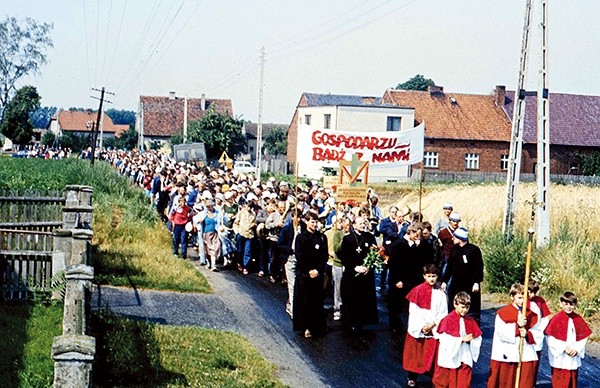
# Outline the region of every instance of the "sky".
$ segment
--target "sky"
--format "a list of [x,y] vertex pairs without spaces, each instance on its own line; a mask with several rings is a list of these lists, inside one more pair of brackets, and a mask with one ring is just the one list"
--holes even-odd
[[[37,86],[44,106],[96,108],[99,102],[91,97],[100,95],[91,89],[104,87],[115,95],[107,95],[109,108],[137,110],[140,95],[167,96],[172,90],[179,97],[231,98],[235,116],[255,122],[259,117],[260,49],[265,48],[262,122],[289,124],[302,92],[382,96],[385,90],[420,74],[432,79],[447,92],[489,94],[499,84],[511,90],[516,88],[524,20],[525,0],[198,0],[2,0],[0,7],[6,15],[54,24],[51,34],[55,46],[48,51],[48,62],[39,73],[22,79],[17,86]],[[551,92],[600,95],[600,0],[548,0],[549,87]],[[534,0],[527,90],[535,90],[538,81],[539,21],[539,0]]]

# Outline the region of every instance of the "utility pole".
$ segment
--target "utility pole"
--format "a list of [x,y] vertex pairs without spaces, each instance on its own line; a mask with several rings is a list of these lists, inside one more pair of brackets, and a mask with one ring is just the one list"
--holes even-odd
[[[96,122],[94,127],[92,131],[92,140],[90,160],[92,166],[94,165],[96,145],[97,141],[98,130],[103,110],[103,103],[105,100],[104,98],[105,94],[109,94],[114,95],[114,93],[105,91],[104,86],[100,90],[98,89],[92,88],[92,90],[97,91],[101,93],[100,98],[94,97],[96,96],[91,96],[91,97],[100,101],[99,106]],[[107,103],[113,103],[110,101],[106,100]]]
[[507,176],[506,199],[503,222],[503,232],[508,242],[512,238],[514,221],[517,203],[517,191],[520,178],[521,160],[525,111],[525,97],[537,95],[537,163],[536,167],[537,197],[542,201],[538,204],[540,208],[537,226],[537,247],[548,245],[550,234],[549,197],[550,175],[550,151],[549,108],[547,34],[547,0],[540,0],[540,45],[539,82],[537,92],[526,92],[525,84],[529,54],[529,47],[531,16],[533,7],[532,0],[526,0],[526,6],[518,80],[515,94],[508,171]]
[[188,99],[186,94],[184,97],[184,114],[183,133],[183,141],[184,145],[187,141],[188,125]]
[[258,180],[260,180],[261,174],[262,152],[262,123],[263,101],[264,77],[264,70],[266,59],[266,51],[263,46],[260,51],[261,68],[260,75],[259,105],[258,119],[257,128],[257,134],[256,157],[256,175]]

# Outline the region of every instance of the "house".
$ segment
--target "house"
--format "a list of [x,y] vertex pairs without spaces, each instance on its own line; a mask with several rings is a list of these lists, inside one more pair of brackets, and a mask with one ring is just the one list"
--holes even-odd
[[[413,128],[415,112],[413,108],[384,102],[380,98],[367,96],[303,93],[296,108],[294,115],[288,128],[288,149],[287,156],[288,162],[295,166],[299,153],[313,152],[309,149],[303,149],[297,136],[302,128],[364,132],[399,131]],[[369,181],[395,181],[409,177],[411,172],[409,166],[372,169],[369,173]],[[318,178],[324,174],[320,166],[307,163],[302,165],[298,164],[298,175]]]
[[424,168],[429,169],[456,172],[465,171],[498,172],[507,171],[511,132],[511,121],[505,109],[503,96],[504,88],[498,87],[495,95],[485,95],[454,93],[445,93],[442,86],[430,86],[428,91],[416,91],[387,89],[382,99],[386,103],[415,108],[415,125],[425,121]]
[[[61,136],[63,133],[68,132],[77,135],[88,135],[92,133],[92,129],[97,120],[98,112],[90,111],[79,111],[59,110],[51,118],[49,125],[49,130],[57,136]],[[124,125],[114,124],[111,118],[106,113],[102,113],[100,128],[104,138],[111,137],[120,137],[121,134],[129,129],[129,125]]]
[[144,142],[151,141],[167,142],[171,136],[181,134],[185,123],[196,120],[202,119],[205,115],[208,109],[212,109],[218,113],[225,115],[233,116],[232,102],[228,99],[212,99],[206,98],[204,94],[199,98],[176,97],[175,92],[170,92],[168,97],[160,96],[140,96],[139,102],[138,115],[136,122],[136,130],[140,135]]
[[[550,174],[582,174],[579,166],[580,156],[600,151],[600,96],[580,95],[557,93],[549,93],[549,99],[550,109],[549,113],[550,121]],[[531,173],[535,172],[537,156],[537,95],[535,94],[525,96],[525,116],[523,134],[522,172]],[[514,91],[507,91],[502,105],[512,119],[514,104]]]
[[[247,149],[246,153],[250,156],[250,159],[254,162],[256,158],[257,136],[258,124],[250,122],[244,122],[244,127],[243,125],[242,132],[244,133],[247,140]],[[285,133],[287,126],[286,124],[262,123],[262,145],[264,148],[264,140],[273,130],[277,129],[281,129]],[[263,154],[266,154],[266,152],[263,147]]]

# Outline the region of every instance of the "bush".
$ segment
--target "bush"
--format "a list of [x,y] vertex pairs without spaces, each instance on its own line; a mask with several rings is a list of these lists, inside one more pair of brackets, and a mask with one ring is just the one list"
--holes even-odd
[[[527,249],[527,238],[516,234],[511,241],[507,243],[502,232],[498,230],[488,230],[481,234],[481,248],[483,256],[486,275],[485,279],[489,292],[495,292],[506,293],[512,284],[516,282],[523,283],[524,279],[525,268]],[[535,271],[536,265],[532,259],[531,274]]]

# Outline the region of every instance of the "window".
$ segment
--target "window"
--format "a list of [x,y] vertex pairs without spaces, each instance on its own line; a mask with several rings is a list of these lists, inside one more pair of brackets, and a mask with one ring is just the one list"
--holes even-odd
[[479,168],[479,154],[469,153],[465,155],[465,169],[468,170],[478,170]]
[[330,129],[331,127],[331,114],[324,114],[324,129]]
[[305,116],[305,124],[307,125],[311,125],[311,116],[312,115],[308,114],[306,115]]
[[424,167],[429,168],[438,168],[438,153],[436,152],[425,152],[424,155]]
[[500,167],[501,171],[505,171],[508,170],[509,162],[509,155],[505,154],[503,155],[501,155],[500,162]]
[[397,117],[389,116],[387,118],[387,131],[400,131],[400,129],[401,117]]

